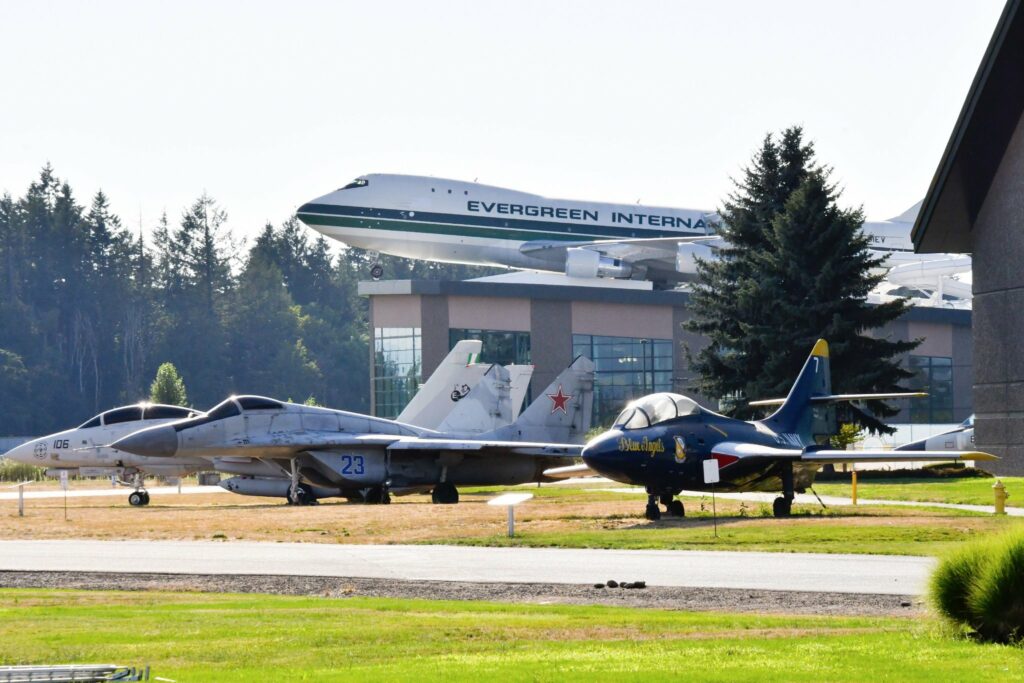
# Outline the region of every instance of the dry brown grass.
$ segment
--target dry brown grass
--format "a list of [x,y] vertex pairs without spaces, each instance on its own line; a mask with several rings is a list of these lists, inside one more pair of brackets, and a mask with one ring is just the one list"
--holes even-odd
[[[68,498],[68,518],[65,522],[63,499],[26,500],[26,517],[18,518],[16,501],[0,501],[0,516],[7,521],[0,528],[0,539],[63,539],[67,538],[124,539],[292,541],[322,543],[407,543],[501,539],[506,529],[506,510],[485,505],[491,494],[464,494],[459,505],[432,505],[426,495],[396,497],[391,505],[380,506],[328,501],[316,506],[294,507],[281,501],[226,494],[152,494],[152,504],[141,509],[128,506],[127,491],[116,497]],[[669,535],[688,530],[702,533],[711,519],[691,516],[683,520],[665,518],[655,525],[642,518],[643,496],[578,493],[571,495],[535,498],[517,510],[517,528],[522,534],[548,538],[584,534],[618,533],[663,528]],[[893,510],[861,508],[841,516],[804,516],[780,521],[759,516],[760,507],[747,505],[742,511],[737,501],[719,501],[720,527],[747,533],[761,531],[769,535],[805,528],[847,530],[865,526],[891,528],[911,533],[915,528],[926,527],[960,531],[968,535],[987,531],[991,518],[963,516],[922,509]],[[700,502],[688,498],[685,503],[690,513],[699,511]]]

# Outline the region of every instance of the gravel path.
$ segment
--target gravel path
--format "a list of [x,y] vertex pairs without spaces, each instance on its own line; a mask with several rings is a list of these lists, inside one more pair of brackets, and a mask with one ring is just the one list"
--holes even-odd
[[[327,597],[376,597],[442,600],[481,600],[513,603],[603,605],[681,610],[810,615],[919,616],[927,610],[919,596],[842,593],[794,592],[708,588],[657,587],[635,588],[597,588],[593,585],[521,583],[483,583],[305,576],[247,575],[194,575],[142,573],[0,571],[0,588],[65,588],[69,589],[254,593],[289,595],[317,595]],[[631,581],[636,577],[618,577],[619,581]]]

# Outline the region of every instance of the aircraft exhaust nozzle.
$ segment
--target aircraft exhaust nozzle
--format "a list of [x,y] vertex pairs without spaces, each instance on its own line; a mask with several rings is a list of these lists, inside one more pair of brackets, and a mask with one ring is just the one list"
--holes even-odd
[[111,444],[112,448],[142,456],[161,457],[171,457],[175,455],[178,447],[177,432],[170,426],[160,425],[135,432],[118,440]]

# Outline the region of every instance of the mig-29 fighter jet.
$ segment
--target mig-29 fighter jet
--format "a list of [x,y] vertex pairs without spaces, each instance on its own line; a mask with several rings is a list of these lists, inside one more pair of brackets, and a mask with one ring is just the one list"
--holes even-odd
[[141,430],[117,440],[111,447],[150,457],[173,459],[181,457],[214,457],[218,471],[233,469],[243,477],[281,479],[287,474],[288,496],[295,502],[322,493],[382,503],[390,502],[390,494],[431,490],[434,503],[457,503],[457,485],[508,485],[549,480],[544,471],[572,462],[582,449],[582,441],[590,425],[593,394],[593,362],[580,356],[513,423],[482,433],[443,432],[345,411],[294,404],[256,396],[230,397],[202,416]]
[[953,451],[831,450],[827,439],[838,431],[835,404],[842,402],[912,397],[924,394],[832,394],[829,364],[829,349],[825,340],[818,340],[786,398],[755,401],[750,405],[778,406],[777,410],[765,419],[750,422],[730,418],[700,407],[694,400],[677,394],[662,393],[645,396],[629,404],[616,419],[613,428],[588,442],[582,454],[586,468],[616,481],[645,487],[649,496],[645,516],[653,521],[660,518],[659,500],[675,517],[684,515],[683,503],[673,498],[683,490],[711,491],[703,476],[703,462],[712,458],[718,462],[720,482],[714,486],[721,491],[782,491],[772,507],[775,517],[789,516],[794,495],[810,487],[820,466],[830,463],[882,462],[944,460],[993,460],[996,456],[974,451]]
[[100,413],[79,426],[32,440],[8,451],[5,456],[13,461],[45,468],[47,476],[59,476],[62,470],[72,475],[93,476],[115,476],[119,482],[135,490],[128,496],[131,506],[143,506],[149,504],[149,495],[144,486],[145,474],[160,476],[183,476],[212,468],[208,460],[196,457],[169,460],[165,458],[152,458],[117,450],[107,445],[120,438],[144,428],[202,415],[199,411],[183,407],[148,403],[142,403],[116,408]]

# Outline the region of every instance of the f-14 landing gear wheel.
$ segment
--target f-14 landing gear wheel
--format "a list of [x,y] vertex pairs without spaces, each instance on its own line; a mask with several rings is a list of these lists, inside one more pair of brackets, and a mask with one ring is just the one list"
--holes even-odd
[[449,482],[441,482],[434,487],[431,495],[433,504],[457,504],[459,501],[459,494],[457,488]]
[[661,511],[658,502],[658,498],[654,495],[648,495],[648,502],[645,511],[645,516],[648,520],[655,521],[660,520],[661,516]]
[[129,495],[129,505],[138,507],[147,505],[149,502],[149,495],[144,491],[135,491]]
[[792,500],[781,496],[773,500],[773,514],[775,518],[789,517],[791,513]]
[[376,486],[367,489],[364,495],[364,502],[367,504],[390,504],[391,499],[387,486]]
[[380,280],[384,273],[384,269],[381,263],[376,263],[371,267],[370,272],[371,278],[375,281]]
[[685,517],[685,512],[684,507],[682,502],[674,499],[674,496],[670,494],[664,494],[660,496],[660,503],[665,506],[666,512],[669,516],[680,517]]

